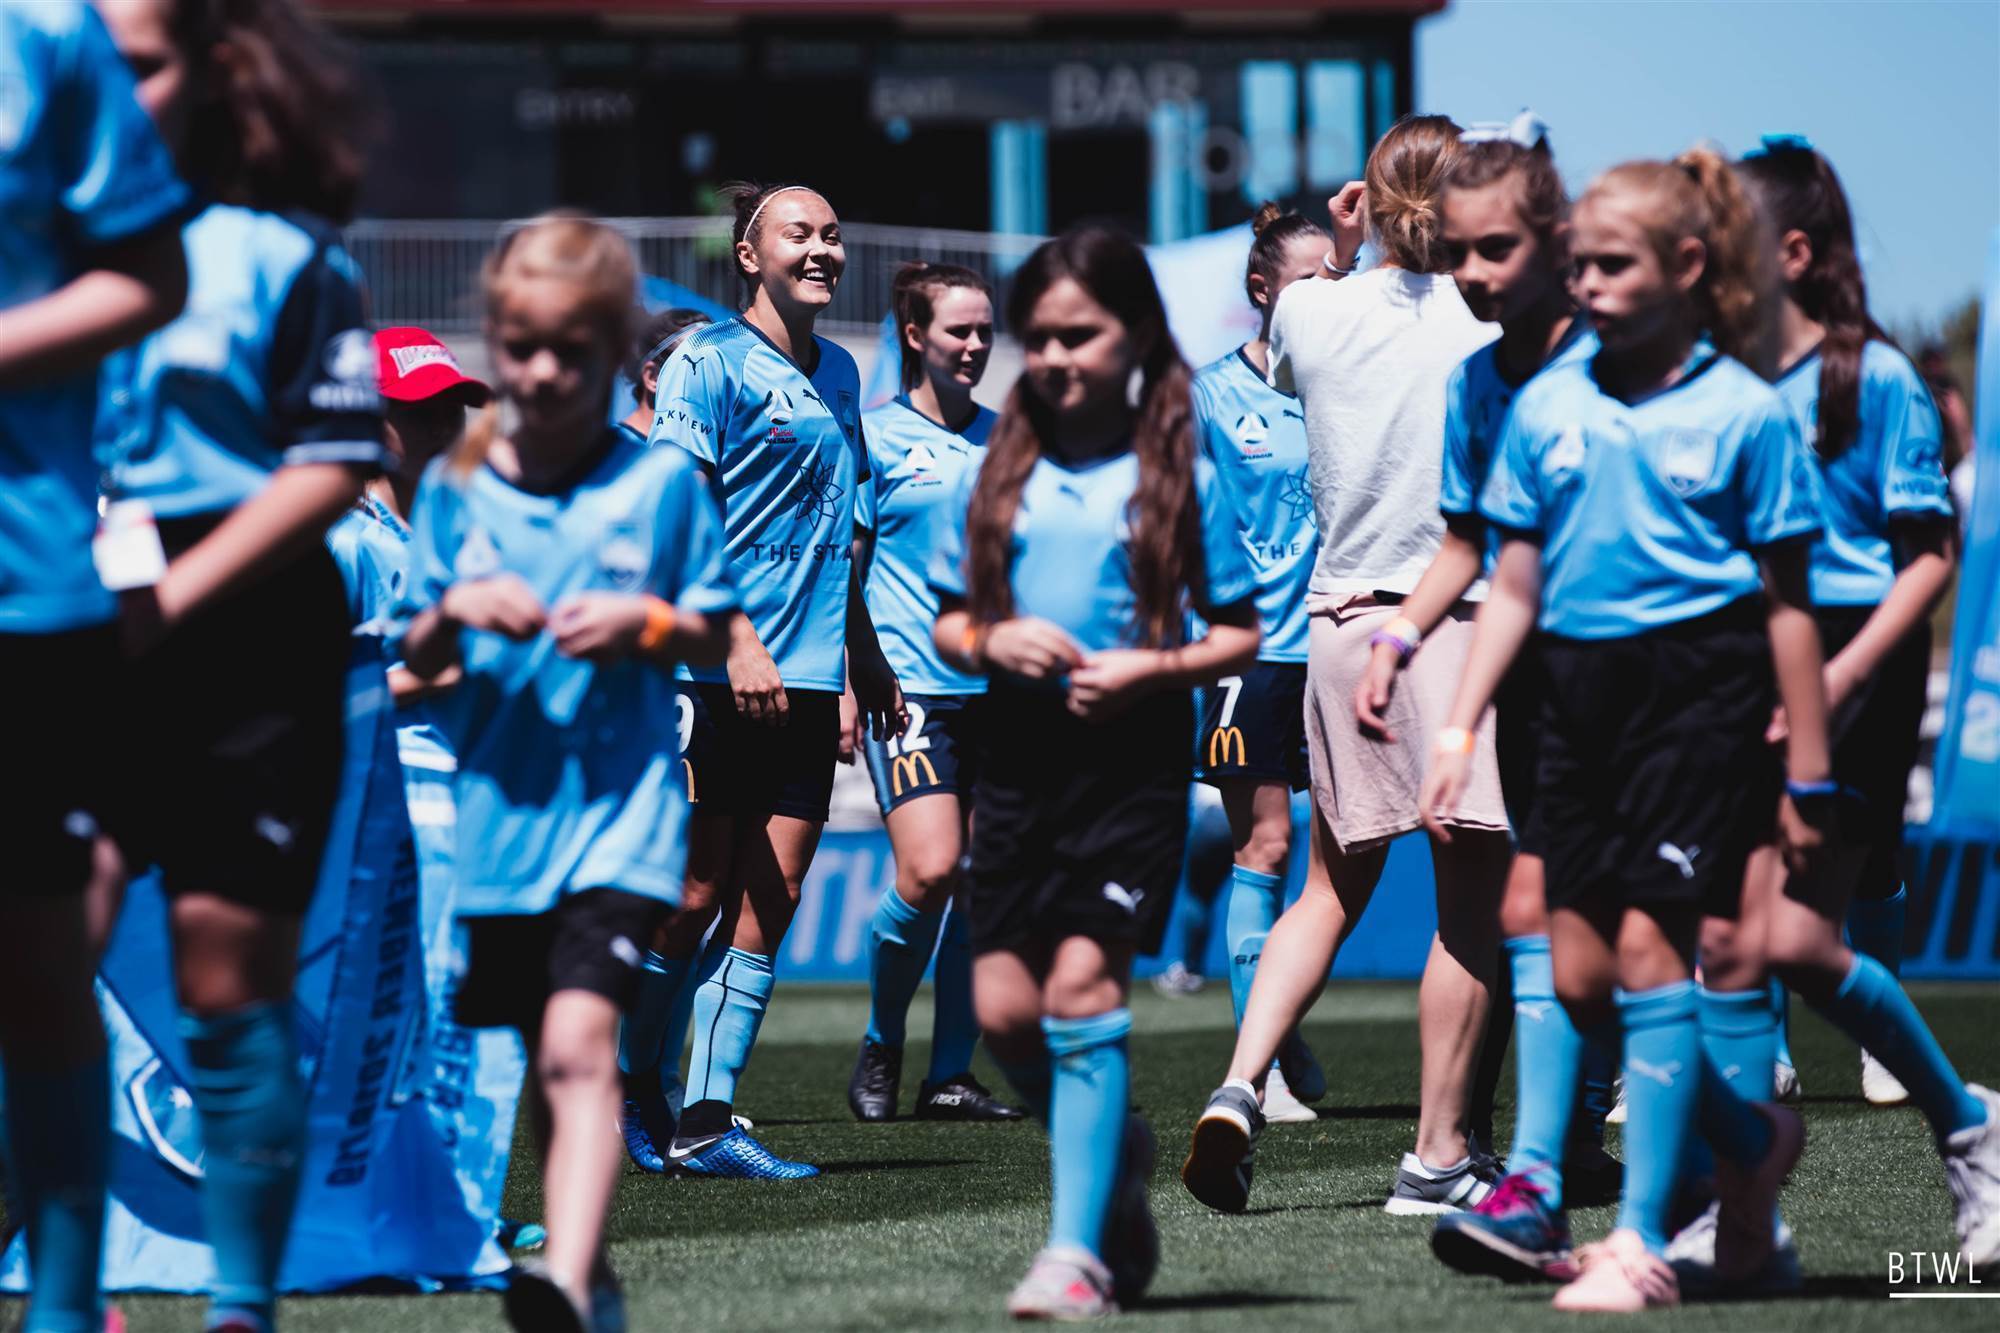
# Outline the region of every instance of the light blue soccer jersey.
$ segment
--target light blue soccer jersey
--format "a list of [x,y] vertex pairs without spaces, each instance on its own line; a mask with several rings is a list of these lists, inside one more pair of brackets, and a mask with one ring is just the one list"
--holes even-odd
[[[679,343],[660,373],[651,442],[676,444],[702,462],[722,511],[730,568],[748,618],[788,688],[839,691],[845,686],[845,627],[858,489],[868,475],[860,420],[858,374],[851,356],[836,345],[816,336],[817,363],[810,377],[741,317],[697,328]],[[683,678],[726,683],[723,667],[683,670]]]
[[[1440,507],[1443,515],[1478,517],[1477,498],[1491,467],[1496,443],[1510,407],[1524,384],[1507,380],[1497,362],[1499,343],[1497,339],[1476,350],[1455,370],[1447,383]],[[1584,316],[1578,313],[1552,355],[1536,373],[1594,356],[1599,345]],[[1489,528],[1486,534],[1486,569],[1490,574],[1502,536]]]
[[[0,310],[54,293],[88,268],[91,249],[135,238],[170,222],[188,204],[188,194],[147,116],[135,100],[132,76],[91,5],[0,0]],[[0,633],[50,633],[107,621],[116,602],[98,581],[90,555],[99,477],[90,452],[96,376],[89,373],[0,391]]]
[[1256,581],[1256,600],[1263,637],[1259,661],[1301,664],[1307,657],[1308,619],[1305,608],[1307,585],[1317,557],[1318,539],[1313,502],[1307,479],[1305,421],[1297,398],[1272,387],[1239,349],[1203,367],[1194,377],[1192,390],[1198,447],[1215,468],[1223,499],[1233,509],[1240,542]]
[[1589,359],[1546,370],[1523,389],[1508,416],[1479,506],[1487,521],[1539,541],[1542,549],[1541,628],[1577,640],[1628,637],[1707,614],[1762,589],[1754,549],[1819,531],[1820,510],[1816,477],[1791,416],[1772,388],[1740,363],[1702,347],[1679,382],[1630,405],[1600,391]]
[[[1024,486],[1014,522],[1010,556],[1010,583],[1015,614],[1043,618],[1065,629],[1087,653],[1134,646],[1139,633],[1127,542],[1131,531],[1127,511],[1138,482],[1139,460],[1130,451],[1078,464],[1068,464],[1046,455],[1037,460]],[[1205,613],[1255,597],[1256,581],[1239,539],[1236,520],[1210,464],[1198,459],[1195,480],[1201,523],[1203,588],[1194,609]],[[933,590],[961,599],[965,596],[965,514],[978,471],[968,467],[960,479],[955,497],[941,515],[929,577]]]
[[302,463],[355,463],[381,467],[393,462],[383,444],[373,336],[367,331],[361,275],[329,226],[305,217],[213,204],[183,230],[191,280],[187,308],[174,322],[105,362],[97,440],[109,490],[119,497],[143,499],[163,518],[226,512],[260,491],[278,467]]
[[351,623],[358,629],[386,626],[406,599],[410,573],[412,530],[372,496],[364,496],[362,502],[339,518],[327,534],[327,544],[346,586]]
[[[670,673],[637,656],[602,665],[563,657],[547,631],[523,642],[469,628],[460,635],[464,678],[429,705],[458,759],[458,911],[461,915],[532,914],[549,910],[563,896],[606,886],[676,903],[681,890],[688,808],[677,756],[677,690]],[[658,595],[685,611],[714,615],[738,605],[724,557],[722,527],[698,468],[679,450],[650,449],[607,427],[603,457],[567,491],[547,495],[518,489],[485,465],[461,475],[443,458],[429,468],[415,504],[411,614],[434,605],[451,583],[509,572],[523,579],[548,609],[584,591]]]
[[872,478],[863,487],[857,522],[875,533],[874,551],[864,587],[869,612],[885,655],[906,695],[960,695],[984,692],[986,678],[957,671],[943,661],[933,644],[932,629],[938,613],[938,600],[928,581],[930,558],[938,537],[939,516],[958,490],[960,476],[977,467],[996,414],[981,406],[963,431],[946,430],[900,397],[863,417]]
[[1825,526],[1811,553],[1811,593],[1816,606],[1873,606],[1887,595],[1897,573],[1889,531],[1895,520],[1951,519],[1953,512],[1941,460],[1941,423],[1927,386],[1906,357],[1885,342],[1869,341],[1862,355],[1858,431],[1849,445],[1829,461],[1811,447],[1816,439],[1821,361],[1816,350],[1782,375],[1776,385],[1820,469]]

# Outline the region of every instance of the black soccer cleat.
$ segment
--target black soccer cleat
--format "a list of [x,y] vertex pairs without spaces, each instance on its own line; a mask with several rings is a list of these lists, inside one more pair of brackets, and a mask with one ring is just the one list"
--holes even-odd
[[887,1122],[895,1118],[900,1086],[902,1048],[881,1044],[864,1037],[848,1087],[848,1103],[857,1120],[869,1123]]
[[916,1118],[924,1120],[975,1121],[1010,1121],[1025,1118],[1025,1112],[996,1098],[968,1072],[959,1074],[936,1083],[926,1080],[921,1084],[915,1110]]

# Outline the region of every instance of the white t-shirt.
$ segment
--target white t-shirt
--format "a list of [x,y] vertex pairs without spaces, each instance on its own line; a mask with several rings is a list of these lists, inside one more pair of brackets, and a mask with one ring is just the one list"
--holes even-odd
[[1499,325],[1478,321],[1466,307],[1451,277],[1382,267],[1338,281],[1305,280],[1286,287],[1274,313],[1270,343],[1270,380],[1275,388],[1299,396],[1306,421],[1309,478],[1321,548],[1309,585],[1309,596],[1322,601],[1378,590],[1411,592],[1441,546],[1444,526],[1439,509],[1446,385],[1451,373],[1467,356],[1499,335]]

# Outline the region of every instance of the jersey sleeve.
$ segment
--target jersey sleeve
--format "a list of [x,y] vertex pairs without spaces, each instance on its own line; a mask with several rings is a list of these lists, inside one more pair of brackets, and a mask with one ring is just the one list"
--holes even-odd
[[347,596],[350,626],[364,624],[371,616],[369,592],[374,583],[369,566],[372,560],[360,532],[361,519],[356,511],[349,511],[329,529],[326,539],[328,549],[341,575]]
[[927,583],[940,595],[963,600],[967,593],[965,562],[967,511],[979,469],[968,467],[961,475],[950,494],[933,515],[930,546],[931,554],[927,570]]
[[1791,413],[1775,400],[1746,420],[1739,446],[1738,473],[1745,539],[1751,547],[1761,547],[1819,532],[1822,526],[1819,476]]
[[290,282],[273,324],[266,378],[282,464],[349,463],[386,467],[394,463],[385,446],[381,401],[377,390],[375,345],[366,325],[365,300],[358,268],[340,245],[320,244]]
[[878,499],[877,495],[878,475],[870,471],[857,476],[857,489],[854,520],[856,527],[873,533],[878,527]]
[[1256,591],[1255,575],[1243,550],[1237,512],[1212,465],[1200,461],[1195,474],[1203,553],[1203,577],[1197,605],[1204,615],[1253,597]]
[[1478,493],[1474,478],[1475,464],[1471,454],[1467,367],[1463,363],[1453,371],[1447,384],[1446,393],[1440,497],[1440,510],[1443,514],[1476,516]]
[[137,236],[173,220],[189,206],[190,196],[150,118],[137,102],[133,77],[94,7],[85,4],[62,54],[65,64],[63,87],[69,105],[60,108],[57,123],[68,125],[62,199],[78,236],[87,244],[102,245]]
[[722,438],[728,424],[734,393],[721,353],[707,345],[691,348],[684,342],[670,357],[660,373],[656,390],[654,423],[648,441],[652,444],[673,444],[686,451],[711,471],[719,470]]
[[1912,368],[1898,363],[1898,373],[1873,386],[1875,401],[1866,405],[1882,423],[1881,445],[1883,456],[1882,501],[1884,514],[1902,518],[1953,517],[1949,488],[1942,466],[1942,430],[1940,418],[1928,389]]
[[1478,500],[1478,514],[1487,521],[1511,533],[1539,538],[1544,529],[1536,440],[1531,420],[1518,409],[1509,413],[1494,451],[1494,456]]
[[705,615],[736,609],[741,603],[729,567],[721,514],[697,470],[683,465],[672,470],[662,495],[662,535],[671,543],[659,593],[682,609]]

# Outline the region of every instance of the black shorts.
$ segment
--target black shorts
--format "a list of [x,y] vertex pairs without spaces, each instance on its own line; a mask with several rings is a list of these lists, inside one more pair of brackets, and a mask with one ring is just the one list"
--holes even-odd
[[679,687],[684,710],[682,758],[694,813],[750,817],[778,815],[823,823],[828,819],[839,740],[839,695],[829,691],[787,690],[789,713],[785,726],[771,726],[749,720],[738,711],[728,684],[682,682]]
[[580,990],[605,997],[622,1012],[629,1009],[636,995],[641,961],[656,929],[673,909],[664,900],[602,887],[566,896],[547,912],[529,915],[468,916],[460,919],[467,962],[454,998],[454,1018],[463,1027],[510,1027],[532,1034],[539,1030],[547,1001],[559,990]]
[[1495,695],[1495,748],[1503,799],[1518,853],[1539,856],[1544,854],[1545,836],[1540,826],[1538,793],[1542,698],[1547,688],[1539,636],[1531,633]]
[[[279,915],[302,915],[314,893],[341,777],[351,630],[344,583],[328,550],[318,544],[183,622],[147,655],[126,664],[122,718],[131,755],[111,825],[134,870],[157,865],[168,896],[203,891]],[[214,529],[221,515],[163,521],[159,526],[169,557],[177,556]]]
[[1211,786],[1238,778],[1290,785],[1292,791],[1304,790],[1310,783],[1304,725],[1305,664],[1257,662],[1240,676],[1226,677],[1199,693],[1200,721],[1197,731],[1196,775]]
[[[1900,878],[1899,860],[1909,780],[1919,750],[1921,724],[1927,701],[1930,649],[1929,623],[1918,625],[1886,655],[1873,677],[1857,686],[1828,719],[1834,779],[1860,796],[1842,821],[1841,834],[1848,841],[1866,846],[1867,862],[1856,892],[1866,898],[1892,893]],[[1825,656],[1829,660],[1850,642],[1874,612],[1874,607],[1822,607],[1815,610]]]
[[1746,599],[1709,615],[1628,638],[1587,642],[1545,634],[1541,640],[1547,687],[1543,695],[1538,818],[1544,842],[1549,907],[1691,903],[1709,915],[1735,917],[1747,855],[1772,837],[1783,780],[1779,752],[1764,740],[1775,701],[1775,686],[1762,601]]
[[105,820],[111,795],[108,781],[126,761],[114,748],[124,740],[107,716],[119,687],[119,638],[115,624],[47,634],[0,634],[0,685],[10,713],[5,725],[14,793],[0,804],[0,837],[9,859],[5,893],[25,895],[58,895],[82,891],[91,873],[93,839]]
[[865,758],[881,810],[885,816],[898,806],[927,795],[948,794],[965,799],[972,791],[977,769],[976,730],[982,716],[983,694],[905,696],[911,722],[902,736],[883,742],[870,737],[864,742]]
[[970,926],[974,950],[1025,949],[1075,935],[1133,945],[1140,954],[1157,950],[1181,870],[1187,833],[1190,766],[1186,742],[1193,720],[1192,698],[1185,692],[1144,698],[1129,712],[1103,724],[1086,722],[1068,712],[1061,693],[996,685],[987,697],[973,815],[969,878]]

